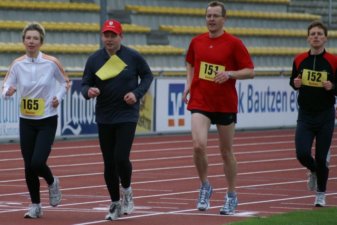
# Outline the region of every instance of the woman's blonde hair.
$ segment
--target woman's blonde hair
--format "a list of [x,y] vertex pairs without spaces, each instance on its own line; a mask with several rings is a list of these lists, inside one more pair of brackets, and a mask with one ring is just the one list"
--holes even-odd
[[40,24],[36,22],[32,22],[34,23],[27,24],[24,28],[22,32],[22,41],[24,41],[25,37],[27,31],[32,30],[38,31],[40,35],[41,44],[43,44],[45,36],[45,31],[44,27]]

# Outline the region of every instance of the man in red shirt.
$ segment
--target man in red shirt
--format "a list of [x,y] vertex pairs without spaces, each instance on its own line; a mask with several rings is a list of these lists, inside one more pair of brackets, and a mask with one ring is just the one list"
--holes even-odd
[[220,210],[220,214],[229,215],[234,214],[238,202],[235,190],[237,169],[235,155],[234,157],[232,146],[235,128],[238,100],[235,84],[237,79],[248,79],[254,77],[254,66],[250,56],[246,48],[240,39],[229,34],[224,30],[224,26],[226,19],[226,10],[223,3],[216,1],[209,3],[206,9],[206,24],[209,32],[197,36],[193,38],[188,49],[186,57],[187,71],[187,82],[183,97],[188,106],[188,110],[192,112],[192,119],[191,123],[194,155],[194,161],[201,183],[201,185],[197,207],[199,210],[204,211],[210,207],[210,199],[212,192],[212,188],[208,180],[208,167],[206,151],[208,134],[211,124],[216,124],[219,137],[219,146],[223,161],[228,188],[225,198],[225,204]]

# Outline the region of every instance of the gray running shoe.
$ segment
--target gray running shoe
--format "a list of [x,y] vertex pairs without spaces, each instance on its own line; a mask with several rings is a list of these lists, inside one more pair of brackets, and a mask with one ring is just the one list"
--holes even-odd
[[122,215],[121,208],[121,204],[118,200],[118,202],[115,202],[111,203],[110,208],[109,206],[109,211],[105,218],[107,220],[116,220]]
[[131,187],[127,190],[122,189],[122,204],[121,202],[122,209],[122,213],[126,215],[132,213],[134,209],[134,206],[133,195]]
[[314,202],[315,206],[316,207],[324,207],[326,204],[325,196],[325,192],[318,192],[316,193],[315,204]]
[[31,204],[29,207],[28,212],[24,214],[24,218],[38,218],[42,217],[43,213],[42,211],[41,204]]
[[48,187],[49,189],[49,202],[51,206],[56,207],[61,201],[62,196],[59,185],[59,179],[56,177],[54,177],[54,183]]
[[307,186],[308,190],[312,191],[316,191],[317,187],[317,177],[315,172],[310,172],[308,173],[308,177]]

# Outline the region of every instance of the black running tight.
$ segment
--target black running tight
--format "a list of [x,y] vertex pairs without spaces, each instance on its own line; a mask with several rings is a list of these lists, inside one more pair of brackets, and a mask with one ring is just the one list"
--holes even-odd
[[54,141],[57,125],[57,116],[53,116],[48,118],[37,120],[28,119],[20,118],[20,142],[22,155],[24,160],[25,172],[25,176],[32,203],[40,203],[40,184],[39,177],[43,177],[46,181],[49,186],[53,183],[54,179],[51,171],[47,164],[47,161],[51,151],[51,147]]
[[99,140],[104,162],[104,176],[107,187],[112,201],[117,201],[120,199],[119,184],[120,180],[122,187],[127,188],[130,186],[131,182],[132,169],[132,165],[130,159],[129,160],[132,144],[134,139],[136,127],[137,123],[133,123],[129,123],[109,124],[98,124]]
[[[330,147],[334,130],[335,122],[335,110],[333,106],[332,108],[328,110],[323,112],[309,113],[299,110],[295,139],[297,160],[298,159],[300,163],[312,172],[316,172],[317,176],[317,191],[321,192],[325,192],[326,190],[329,173],[329,169],[327,159],[327,157]],[[313,158],[312,154],[312,146],[315,139],[315,153]]]

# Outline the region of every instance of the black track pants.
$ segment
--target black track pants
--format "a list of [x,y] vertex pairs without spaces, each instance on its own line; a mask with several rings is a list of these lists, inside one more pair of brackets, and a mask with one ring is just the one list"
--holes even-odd
[[132,165],[130,159],[130,155],[131,149],[135,134],[136,127],[137,123],[120,123],[118,124],[98,124],[99,136],[99,140],[104,162],[104,176],[107,187],[112,201],[117,201],[120,199],[119,186],[119,180],[121,183],[122,187],[127,188],[130,186],[131,182],[132,169]]
[[[329,173],[329,170],[327,161],[327,157],[330,147],[334,130],[335,122],[335,110],[336,109],[332,108],[326,111],[317,113],[309,113],[299,110],[296,132],[295,140],[296,150],[296,154],[297,158],[301,164],[311,171],[316,172],[317,176],[317,187],[319,192],[325,192]],[[314,158],[312,155],[312,146],[315,140],[316,141]]]

